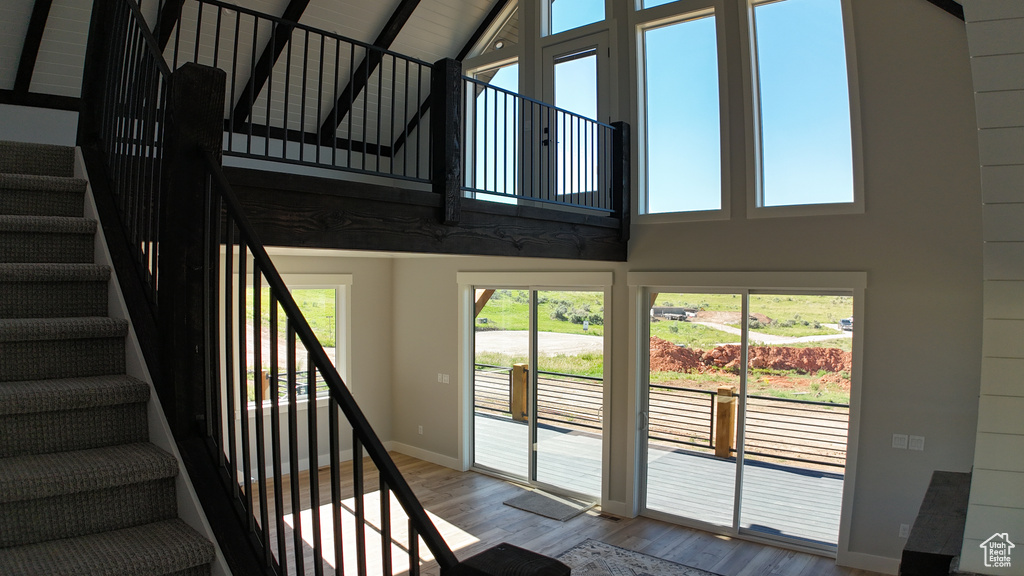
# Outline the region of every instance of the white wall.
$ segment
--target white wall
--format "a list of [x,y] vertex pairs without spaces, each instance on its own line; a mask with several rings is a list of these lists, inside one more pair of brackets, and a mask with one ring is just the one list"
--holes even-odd
[[995,534],[1004,534],[1024,551],[1024,387],[1021,375],[1024,371],[1024,4],[1018,0],[968,0],[964,2],[973,71],[984,200],[984,316],[981,393],[972,486],[961,564],[963,569],[988,574],[1024,574],[1024,555],[1019,552],[1010,567],[986,567],[981,544]]
[[0,140],[72,146],[76,144],[78,113],[59,110],[0,104]]
[[[920,0],[859,0],[853,5],[863,122],[866,210],[862,215],[746,220],[746,165],[737,161],[731,175],[733,214],[731,221],[646,225],[635,220],[628,264],[489,258],[397,259],[394,266],[393,440],[451,460],[458,459],[457,382],[437,384],[436,373],[459,374],[457,271],[611,271],[616,274],[612,295],[612,457],[611,500],[628,501],[627,485],[634,465],[626,460],[628,400],[637,382],[628,369],[630,313],[625,271],[865,271],[868,278],[864,313],[863,386],[858,465],[848,552],[842,560],[878,570],[894,571],[905,541],[898,537],[899,524],[913,522],[933,469],[968,471],[973,460],[982,347],[982,229],[977,140],[967,43],[963,22]],[[926,436],[925,452],[891,449],[893,432]]]

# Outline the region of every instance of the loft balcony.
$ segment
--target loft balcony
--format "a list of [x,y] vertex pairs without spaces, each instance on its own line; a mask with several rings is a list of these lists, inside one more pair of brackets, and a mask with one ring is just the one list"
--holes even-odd
[[628,125],[606,124],[463,76],[460,62],[448,59],[431,64],[329,32],[213,0],[185,1],[173,29],[158,28],[157,40],[172,71],[189,62],[224,71],[223,160],[226,174],[262,241],[273,246],[435,253],[625,260],[628,231]]

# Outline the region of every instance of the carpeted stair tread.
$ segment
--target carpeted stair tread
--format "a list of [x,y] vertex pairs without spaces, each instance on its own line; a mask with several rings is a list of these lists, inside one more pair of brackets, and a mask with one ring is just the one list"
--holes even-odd
[[214,555],[214,546],[178,518],[127,529],[0,550],[0,574],[40,574],[70,576],[142,576],[171,574],[212,562]]
[[0,459],[0,502],[13,502],[103,489],[176,476],[178,469],[177,462],[173,456],[148,443],[136,443],[68,452],[13,457]]
[[74,177],[75,150],[71,147],[45,144],[40,144],[0,141],[0,173],[9,173],[38,175],[62,177]]
[[0,232],[27,232],[65,234],[95,234],[98,225],[95,220],[78,217],[22,215],[0,215]]
[[112,375],[88,377],[29,381],[0,382],[0,416],[56,411],[81,410],[103,406],[147,402],[150,394],[149,386],[144,382],[127,375]]
[[107,281],[110,277],[110,267],[103,265],[80,263],[0,263],[0,283],[13,282],[84,282]]
[[102,317],[82,317],[75,318],[0,319],[0,343],[52,340],[67,340],[113,338],[127,336],[128,322],[122,319]]
[[87,181],[79,178],[9,173],[0,173],[0,196],[7,190],[42,191],[62,192],[85,193]]

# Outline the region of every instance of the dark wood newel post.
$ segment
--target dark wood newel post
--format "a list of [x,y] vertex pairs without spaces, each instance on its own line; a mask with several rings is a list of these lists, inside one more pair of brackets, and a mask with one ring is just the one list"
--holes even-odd
[[612,186],[613,208],[621,223],[621,236],[623,240],[628,240],[630,235],[631,205],[631,162],[630,124],[620,121],[611,123],[614,129],[612,148]]
[[206,276],[205,272],[206,240],[207,170],[202,151],[211,151],[219,158],[222,147],[226,73],[219,69],[188,63],[173,73],[168,104],[169,111],[164,156],[164,179],[161,202],[159,274],[159,325],[163,340],[160,354],[165,373],[159,395],[172,430],[179,441],[204,430],[198,425],[205,414],[206,352],[206,335],[211,318],[206,317],[205,308]]
[[457,224],[461,217],[462,154],[461,113],[463,102],[462,63],[453,59],[442,59],[434,64],[431,79],[431,117],[430,121],[432,158],[431,175],[433,190],[443,198],[443,223],[451,225]]

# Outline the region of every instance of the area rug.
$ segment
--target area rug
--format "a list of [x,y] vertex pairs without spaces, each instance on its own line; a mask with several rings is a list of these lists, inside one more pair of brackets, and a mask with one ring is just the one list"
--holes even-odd
[[527,491],[506,501],[503,504],[519,509],[563,522],[568,520],[592,508],[595,504],[553,495],[538,491]]
[[720,576],[711,572],[687,566],[607,544],[590,538],[559,555],[557,559],[571,568],[573,576]]

